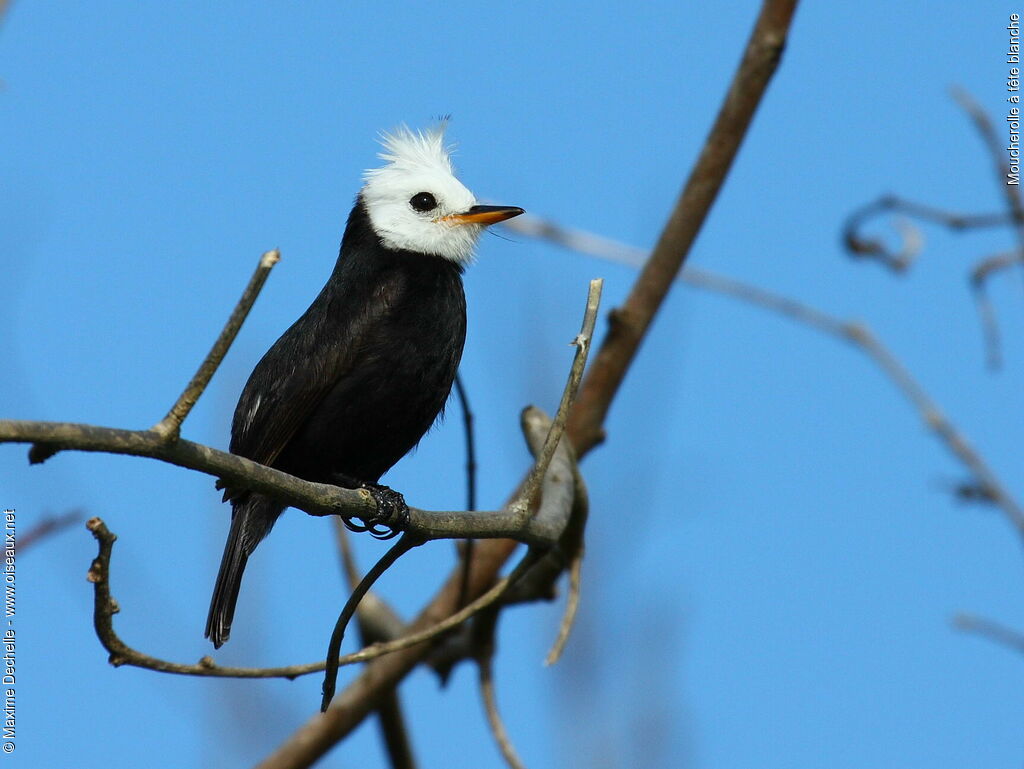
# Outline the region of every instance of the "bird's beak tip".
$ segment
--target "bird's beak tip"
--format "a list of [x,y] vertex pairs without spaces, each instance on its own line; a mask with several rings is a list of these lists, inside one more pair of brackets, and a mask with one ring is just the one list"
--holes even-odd
[[489,225],[507,220],[525,213],[523,208],[512,206],[501,206],[475,205],[463,213],[453,214],[442,218],[442,220],[455,224],[468,224]]

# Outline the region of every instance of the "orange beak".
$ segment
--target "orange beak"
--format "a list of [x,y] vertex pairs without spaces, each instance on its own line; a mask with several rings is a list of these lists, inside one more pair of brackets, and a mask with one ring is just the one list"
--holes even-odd
[[499,206],[475,205],[465,212],[442,217],[438,220],[455,224],[466,224],[489,225],[503,221],[525,213],[524,209],[511,206]]

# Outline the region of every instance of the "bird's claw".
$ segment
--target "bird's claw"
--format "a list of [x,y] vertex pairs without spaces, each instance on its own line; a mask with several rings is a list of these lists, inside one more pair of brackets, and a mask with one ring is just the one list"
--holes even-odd
[[383,540],[392,538],[405,529],[409,521],[409,510],[402,494],[384,485],[364,483],[359,487],[367,490],[374,499],[376,506],[376,513],[369,518],[344,518],[343,522],[348,529],[356,533],[367,532],[375,538]]

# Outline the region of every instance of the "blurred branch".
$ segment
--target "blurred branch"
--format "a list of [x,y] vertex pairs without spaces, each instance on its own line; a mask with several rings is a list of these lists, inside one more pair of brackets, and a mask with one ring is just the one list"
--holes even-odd
[[[1024,510],[1003,485],[984,459],[950,421],[922,387],[903,365],[865,324],[844,320],[792,299],[740,281],[707,271],[689,268],[681,274],[680,280],[698,288],[733,297],[744,302],[778,314],[854,345],[872,360],[916,409],[924,423],[971,473],[979,490],[978,498],[990,500],[999,507],[1020,536],[1024,539]],[[594,256],[629,263],[634,257],[636,249],[605,238],[563,238],[562,233],[579,233],[546,222],[544,227],[535,227],[534,231],[539,232],[560,244],[567,242],[600,245],[586,252]]]
[[466,460],[467,495],[466,510],[476,510],[476,483],[477,465],[475,444],[474,415],[469,404],[468,395],[460,375],[457,375],[455,381],[455,389],[459,402],[464,425]]
[[843,242],[854,257],[872,257],[896,272],[902,272],[906,270],[920,251],[923,240],[922,236],[912,224],[907,223],[900,227],[901,242],[897,250],[893,250],[882,240],[864,235],[862,231],[867,223],[882,214],[892,213],[941,225],[951,230],[960,232],[967,230],[1005,226],[1014,222],[1013,214],[1003,213],[965,214],[922,204],[892,195],[885,195],[856,210],[849,215],[843,227]]
[[[843,228],[843,240],[849,252],[854,256],[860,258],[873,258],[895,272],[903,272],[909,267],[920,252],[923,241],[923,237],[918,229],[906,219],[895,219],[895,224],[901,237],[899,247],[894,251],[882,239],[862,235],[861,230],[867,222],[884,212],[916,210],[933,210],[889,196],[885,196],[858,209],[849,216]],[[941,218],[944,212],[935,212]]]
[[970,285],[978,311],[985,343],[987,364],[992,370],[1001,367],[1000,334],[994,308],[988,293],[988,281],[991,276],[1000,272],[1013,265],[1023,263],[1021,252],[1013,251],[994,255],[981,260],[970,273]]
[[556,639],[545,660],[545,665],[553,665],[561,658],[577,615],[580,600],[582,565],[584,553],[584,545],[581,539],[578,549],[570,556],[569,569],[569,589],[564,612]]
[[[476,482],[477,468],[475,444],[474,416],[469,403],[467,392],[460,375],[456,374],[455,389],[459,402],[463,420],[465,438],[467,493],[466,510],[476,510]],[[473,539],[465,539],[460,548],[456,545],[456,552],[461,561],[463,572],[463,583],[460,595],[459,606],[464,605],[468,598],[469,573],[472,567],[472,562],[474,543]]]
[[997,183],[1004,197],[1008,213],[1015,230],[1019,251],[1024,252],[1024,207],[1018,185],[1009,184],[1010,170],[1005,149],[989,117],[971,94],[961,87],[953,86],[950,90],[951,95],[969,116],[987,148],[991,157],[996,173]]
[[490,729],[502,755],[510,769],[525,769],[510,739],[498,710],[493,677],[493,659],[495,651],[495,634],[498,615],[493,611],[481,616],[476,633],[477,637],[475,645],[477,649],[476,662],[478,667],[481,696]]
[[[397,688],[384,694],[377,710],[378,723],[382,741],[392,769],[416,769],[417,764],[414,754]],[[350,592],[355,590],[359,582],[359,572],[349,541],[349,533],[339,519],[334,518],[334,524],[343,571]],[[383,602],[370,600],[374,597],[367,594],[361,603],[357,615],[357,627],[360,645],[364,647],[378,640],[391,640],[391,636],[385,637],[377,633],[375,623],[370,619],[371,609],[383,607]]]
[[395,564],[402,555],[423,544],[424,540],[409,534],[404,534],[374,565],[358,583],[347,600],[338,618],[328,646],[327,662],[322,690],[321,712],[326,710],[334,695],[338,670],[339,666],[337,660],[348,623],[355,614],[360,602],[377,579],[388,569]]
[[1024,653],[1024,634],[998,622],[971,614],[962,613],[953,617],[953,626],[962,631],[978,635],[999,644],[1010,648],[1015,651]]
[[856,210],[849,216],[843,229],[843,241],[853,256],[874,258],[895,272],[903,272],[908,268],[919,251],[922,240],[920,232],[909,221],[901,227],[901,244],[895,251],[880,239],[867,237],[861,231],[865,223],[882,213],[893,212],[942,225],[954,231],[1009,226],[1014,230],[1018,247],[1012,252],[987,258],[979,263],[971,273],[970,284],[979,315],[989,368],[994,369],[1001,365],[1000,336],[994,308],[988,296],[986,283],[989,276],[1015,264],[1024,265],[1020,254],[1024,254],[1024,206],[1018,184],[1009,184],[1011,173],[1005,149],[990,119],[977,101],[964,89],[955,86],[950,89],[951,96],[968,115],[990,155],[995,169],[998,184],[1006,205],[1005,212],[977,214],[963,214],[925,205],[889,195],[883,197]]
[[22,534],[17,537],[15,545],[16,553],[19,555],[42,540],[82,520],[84,512],[76,509],[60,515],[51,515],[45,516]]
[[781,58],[790,24],[796,5],[796,0],[765,0],[740,64],[706,142],[663,231],[623,305],[610,314],[610,326],[581,390],[578,405],[573,410],[568,431],[578,454],[582,456],[604,439],[603,425],[606,415],[642,340],[683,264],[720,190],[770,80]]
[[[661,256],[638,280],[623,311],[602,345],[570,414],[567,433],[580,459],[603,438],[603,421],[642,338],[682,264],[726,176],[755,111],[779,62],[796,4],[795,0],[765,0],[716,121],[659,243]],[[263,769],[290,769],[310,766],[368,716],[381,693],[393,687],[426,657],[430,648],[419,647],[375,661],[337,697],[332,708],[308,721],[260,765]],[[479,543],[471,572],[470,594],[486,590],[517,545],[507,539]],[[450,614],[459,594],[463,570],[458,568],[421,612],[412,627],[426,626]]]

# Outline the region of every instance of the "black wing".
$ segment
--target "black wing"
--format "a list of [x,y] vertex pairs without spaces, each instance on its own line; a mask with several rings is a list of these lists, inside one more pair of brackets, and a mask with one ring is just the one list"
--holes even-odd
[[283,334],[256,366],[247,383],[236,407],[232,427],[231,452],[271,466],[298,430],[316,411],[325,396],[357,366],[368,348],[372,348],[377,337],[386,331],[388,315],[405,287],[401,275],[393,273],[368,291],[332,293],[330,284],[299,320]]

